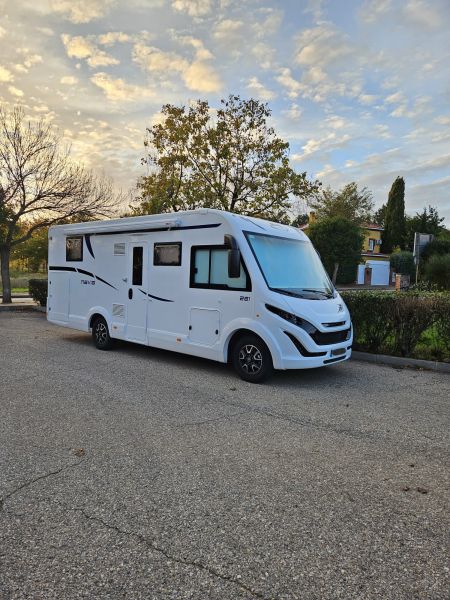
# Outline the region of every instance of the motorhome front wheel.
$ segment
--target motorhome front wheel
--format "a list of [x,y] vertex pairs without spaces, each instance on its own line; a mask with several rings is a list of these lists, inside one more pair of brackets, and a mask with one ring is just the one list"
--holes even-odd
[[257,336],[248,335],[240,338],[234,346],[233,351],[233,365],[236,371],[243,380],[255,383],[260,383],[267,379],[271,374],[273,370],[272,358],[269,349],[262,339]]

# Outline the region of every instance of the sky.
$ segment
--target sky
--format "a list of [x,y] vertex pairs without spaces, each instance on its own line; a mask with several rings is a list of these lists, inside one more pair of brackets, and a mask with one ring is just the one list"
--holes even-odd
[[403,176],[406,184],[406,210],[410,214],[431,203],[450,225],[450,0],[126,0],[0,0],[0,104],[8,108],[21,103],[30,117],[50,119],[71,145],[73,156],[88,167],[112,177],[118,189],[134,189],[138,177],[146,174],[143,164],[145,130],[160,119],[160,108],[167,103],[183,105],[204,98],[215,108],[229,93],[269,102],[276,133],[289,142],[292,167],[337,189],[352,181],[371,190],[377,207],[386,202],[391,184],[397,176]]

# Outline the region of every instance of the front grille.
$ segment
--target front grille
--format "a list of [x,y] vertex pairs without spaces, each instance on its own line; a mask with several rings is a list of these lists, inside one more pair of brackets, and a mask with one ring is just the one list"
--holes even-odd
[[341,321],[337,322],[331,322],[323,323],[321,324],[325,327],[337,327],[345,325],[345,321]]
[[311,335],[311,336],[317,345],[329,345],[338,343],[346,341],[350,339],[351,333],[351,328],[342,331],[332,332],[323,332],[317,331]]

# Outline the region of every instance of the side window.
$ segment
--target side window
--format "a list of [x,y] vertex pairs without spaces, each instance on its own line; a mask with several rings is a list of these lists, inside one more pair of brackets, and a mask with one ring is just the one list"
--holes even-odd
[[239,278],[228,278],[228,249],[220,247],[193,247],[191,257],[191,287],[196,287],[218,289],[251,290],[250,280],[242,262],[241,263],[240,274]]
[[66,237],[66,261],[83,261],[83,236],[74,236],[72,237]]
[[154,257],[153,264],[156,266],[181,266],[181,250],[182,246],[181,242],[176,242],[174,243],[154,243]]
[[134,246],[133,249],[132,277],[132,285],[142,285],[143,271],[143,246]]

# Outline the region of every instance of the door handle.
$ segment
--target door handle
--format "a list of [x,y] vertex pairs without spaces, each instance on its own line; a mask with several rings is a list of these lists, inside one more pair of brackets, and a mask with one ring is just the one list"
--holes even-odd
[[129,288],[128,293],[128,298],[131,300],[133,297],[133,289],[131,288]]

